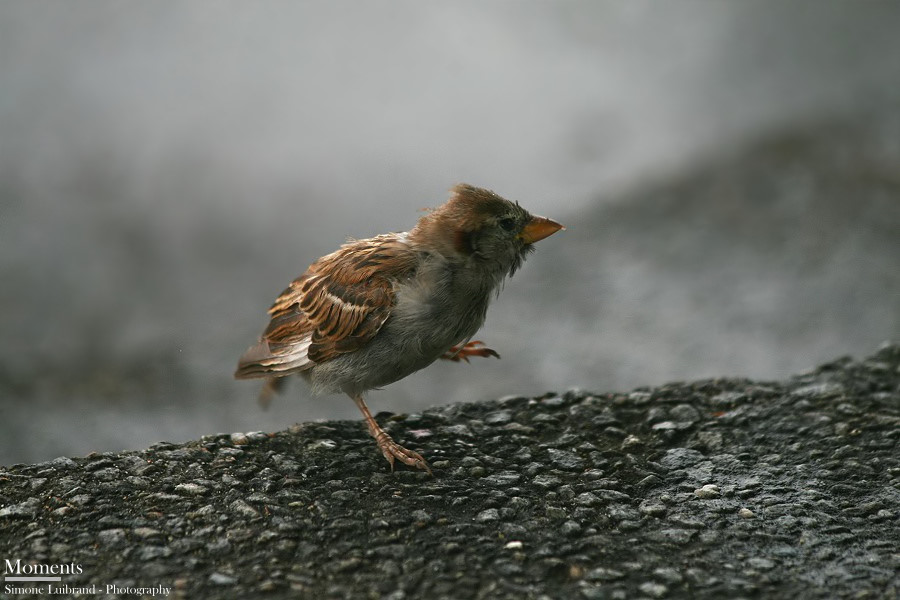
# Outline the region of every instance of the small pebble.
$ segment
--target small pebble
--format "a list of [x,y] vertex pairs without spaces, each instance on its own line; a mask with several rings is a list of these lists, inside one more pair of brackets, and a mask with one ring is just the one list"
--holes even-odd
[[488,522],[495,521],[499,520],[499,512],[496,508],[491,508],[482,511],[476,515],[475,520],[477,522]]
[[207,488],[198,484],[192,483],[183,483],[175,486],[175,491],[189,495],[196,496],[205,494],[207,492]]
[[578,495],[575,499],[575,503],[581,506],[592,506],[596,505],[600,503],[600,499],[594,494],[590,492],[585,492]]
[[146,527],[137,527],[133,529],[133,534],[138,537],[145,539],[149,538],[158,537],[162,535],[160,531],[152,528]]
[[571,536],[575,535],[581,532],[581,526],[577,522],[569,520],[562,524],[561,530],[564,535]]
[[760,557],[755,557],[748,559],[747,563],[751,567],[758,570],[764,571],[772,569],[775,565],[775,562],[769,559]]
[[668,509],[663,503],[656,501],[648,500],[641,503],[638,509],[642,513],[649,516],[660,517],[664,516]]
[[124,530],[120,528],[113,529],[109,529],[98,532],[98,539],[101,544],[105,545],[114,546],[122,544],[126,541],[126,534]]
[[646,392],[633,392],[628,395],[628,399],[632,402],[639,406],[650,402],[651,398],[651,394]]
[[630,434],[624,438],[621,444],[623,448],[629,448],[640,445],[644,442],[640,438],[634,435]]
[[714,484],[707,484],[695,490],[694,489],[694,494],[698,497],[703,499],[716,498],[720,497],[721,494],[718,486]]
[[659,578],[674,584],[681,583],[684,578],[675,568],[663,567],[654,570],[654,575]]
[[679,425],[672,421],[665,421],[654,424],[652,427],[653,430],[662,431],[666,431],[679,429]]
[[613,581],[625,577],[624,573],[620,571],[608,568],[598,567],[587,572],[585,578],[591,581]]
[[658,583],[650,582],[646,582],[639,585],[639,589],[645,594],[653,598],[663,598],[668,592],[667,586]]
[[500,425],[508,423],[513,419],[512,412],[508,410],[501,410],[489,414],[485,417],[484,422],[489,425]]
[[228,575],[223,574],[218,572],[215,572],[210,575],[209,580],[212,583],[218,585],[231,585],[237,582],[236,578]]
[[323,449],[332,449],[337,447],[337,443],[330,439],[321,439],[311,443],[306,448],[310,450]]
[[584,461],[577,455],[567,451],[551,448],[548,451],[550,461],[558,468],[566,470],[577,470],[583,467]]
[[231,503],[230,507],[232,511],[244,517],[251,518],[259,516],[259,513],[251,506],[243,500],[238,499]]

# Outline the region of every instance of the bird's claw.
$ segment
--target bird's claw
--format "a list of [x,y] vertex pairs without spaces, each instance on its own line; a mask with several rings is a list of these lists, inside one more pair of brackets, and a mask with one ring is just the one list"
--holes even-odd
[[441,358],[455,362],[464,361],[468,363],[471,356],[487,357],[492,356],[499,359],[500,355],[492,349],[484,346],[484,343],[479,340],[475,340],[468,343],[460,347],[456,346],[451,347]]
[[390,437],[385,436],[377,440],[380,450],[391,466],[391,471],[394,472],[395,459],[398,459],[405,464],[411,467],[426,471],[429,475],[433,474],[426,460],[417,452],[407,449],[393,441]]

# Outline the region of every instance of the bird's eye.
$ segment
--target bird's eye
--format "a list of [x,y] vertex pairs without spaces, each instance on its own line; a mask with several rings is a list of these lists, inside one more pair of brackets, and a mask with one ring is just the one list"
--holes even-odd
[[514,230],[516,226],[516,222],[514,218],[509,217],[501,219],[498,223],[499,227],[500,227],[504,230],[509,232]]

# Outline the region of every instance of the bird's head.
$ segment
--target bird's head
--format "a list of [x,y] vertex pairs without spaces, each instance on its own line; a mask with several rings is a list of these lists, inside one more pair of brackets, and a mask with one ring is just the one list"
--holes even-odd
[[510,275],[520,266],[528,252],[533,251],[533,244],[564,228],[561,224],[547,218],[533,215],[516,203],[505,199],[491,191],[466,184],[458,184],[452,190],[448,201],[422,217],[410,234],[410,238],[452,259],[465,260]]

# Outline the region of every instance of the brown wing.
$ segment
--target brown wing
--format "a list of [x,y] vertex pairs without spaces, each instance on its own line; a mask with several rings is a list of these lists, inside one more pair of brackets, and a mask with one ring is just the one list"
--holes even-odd
[[387,234],[365,240],[353,241],[315,262],[281,294],[269,310],[271,320],[258,345],[248,350],[240,361],[236,377],[257,377],[298,371],[360,348],[373,338],[390,315],[395,299],[392,281],[411,275],[415,268],[416,255],[398,234]]

